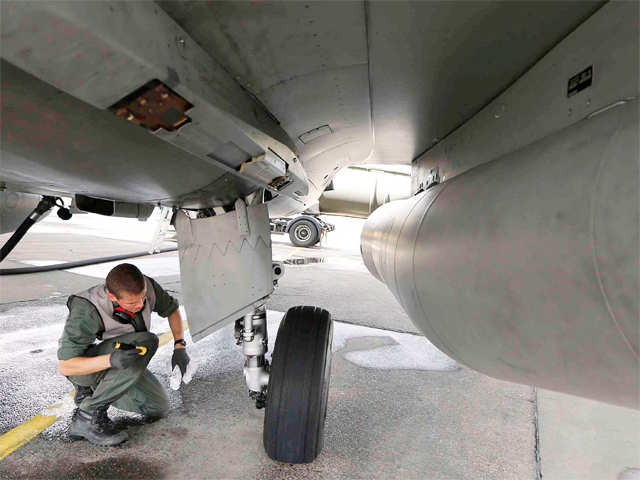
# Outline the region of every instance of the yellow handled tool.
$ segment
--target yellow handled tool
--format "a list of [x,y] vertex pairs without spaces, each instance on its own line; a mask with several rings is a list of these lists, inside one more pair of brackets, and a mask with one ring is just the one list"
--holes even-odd
[[147,351],[147,347],[140,345],[132,345],[130,344],[117,342],[114,348],[118,349],[122,348],[124,350],[128,350],[134,348],[140,350],[139,355],[142,356],[146,355]]

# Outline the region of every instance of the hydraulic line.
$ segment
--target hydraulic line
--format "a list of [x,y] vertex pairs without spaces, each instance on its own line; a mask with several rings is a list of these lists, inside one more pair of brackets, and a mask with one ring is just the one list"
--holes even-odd
[[54,206],[56,205],[56,197],[44,196],[42,199],[30,214],[15,231],[13,234],[2,247],[0,251],[0,262],[4,260],[15,247],[33,225],[46,213]]
[[[105,257],[101,257],[77,261],[44,266],[25,267],[15,268],[0,269],[0,276],[7,275],[13,275],[45,272],[49,271],[62,270],[84,266],[115,261],[120,260],[156,254],[145,251],[141,252],[138,252]],[[170,248],[161,249],[156,253],[165,253],[175,251],[177,251],[177,247],[172,247]]]

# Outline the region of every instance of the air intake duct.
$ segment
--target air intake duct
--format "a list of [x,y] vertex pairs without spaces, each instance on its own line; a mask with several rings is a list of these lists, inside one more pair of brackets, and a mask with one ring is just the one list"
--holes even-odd
[[145,204],[108,200],[77,194],[75,196],[75,204],[78,209],[85,212],[94,213],[107,216],[130,218],[137,218],[140,220],[145,220],[152,215],[155,206],[152,204]]

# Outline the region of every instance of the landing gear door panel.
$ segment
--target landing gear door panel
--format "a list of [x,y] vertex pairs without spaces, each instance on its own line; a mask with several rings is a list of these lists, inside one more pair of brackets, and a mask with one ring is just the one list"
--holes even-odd
[[175,222],[178,240],[180,268],[184,302],[190,333],[195,342],[255,309],[253,304],[273,293],[272,254],[267,205],[247,206],[241,205],[235,211],[211,217],[192,219],[184,212],[178,212]]

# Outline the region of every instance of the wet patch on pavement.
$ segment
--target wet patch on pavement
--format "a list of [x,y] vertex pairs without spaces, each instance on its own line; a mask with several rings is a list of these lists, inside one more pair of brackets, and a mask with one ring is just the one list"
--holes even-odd
[[325,263],[325,257],[299,256],[294,257],[286,258],[283,262],[288,265],[304,265],[320,263]]
[[132,456],[123,456],[119,457],[113,457],[85,463],[67,458],[50,460],[29,466],[28,472],[15,472],[12,478],[77,480],[112,479],[159,479],[166,478],[164,471],[167,465],[163,462],[154,463]]
[[[528,476],[530,466],[520,460],[530,434],[529,406],[503,399],[495,381],[460,368],[421,336],[336,322],[334,326],[333,363],[324,452],[311,465],[292,465],[273,462],[265,455],[262,444],[263,410],[257,410],[248,398],[242,375],[244,357],[235,343],[231,324],[194,344],[189,341],[189,354],[200,366],[191,383],[176,391],[168,390],[171,406],[169,416],[149,425],[142,416],[111,408],[109,414],[117,425],[128,430],[131,439],[120,446],[107,449],[81,441],[72,442],[66,433],[71,415],[66,415],[39,436],[0,462],[0,478],[155,478],[184,476],[192,478],[351,478],[364,476],[382,478],[420,478],[461,471],[451,466],[451,459],[459,449],[479,444],[494,445],[498,456],[506,447],[495,439],[493,432],[503,435],[506,429],[517,438],[504,463],[521,478]],[[50,389],[67,395],[71,385],[55,371],[55,337],[51,346],[39,345],[46,352],[28,356],[21,368],[24,384],[12,392],[21,399],[15,405],[20,410],[33,403],[43,406],[42,381],[44,376],[59,382]],[[160,348],[148,366],[164,386],[168,384],[171,348]],[[477,462],[465,461],[462,477],[471,478],[471,472],[490,477],[495,473],[478,458]],[[277,329],[284,313],[268,310],[269,352],[273,351]],[[40,327],[29,332],[45,341],[38,330],[53,327],[44,320],[53,313],[40,304],[41,312],[20,310],[21,315],[32,315],[40,318]],[[462,439],[431,448],[439,439],[454,437],[463,424]],[[167,330],[166,319],[153,319],[152,331]],[[460,422],[460,416],[477,418],[481,410],[484,423]],[[499,424],[497,428],[489,428],[486,418]],[[449,402],[452,389],[456,391],[456,402]],[[504,409],[516,410],[506,420]],[[507,386],[517,392],[527,389],[519,386]],[[412,438],[412,448],[406,449],[406,438]],[[35,361],[48,356],[48,363]],[[16,313],[8,308],[4,313],[11,315]],[[14,371],[20,365],[12,361]]]
[[[4,333],[0,339],[0,389],[13,392],[4,399],[0,408],[0,433],[4,433],[37,413],[43,408],[64,398],[73,388],[57,371],[57,355],[58,339],[62,331],[67,312],[66,306],[62,304],[38,304],[34,305],[17,304],[0,312],[0,326],[4,326]],[[389,343],[381,346],[345,353],[345,357],[349,362],[362,367],[387,370],[409,369],[422,370],[454,370],[458,367],[455,362],[434,347],[425,337],[336,322],[334,332],[333,352],[337,352],[344,347],[347,340],[360,337],[386,337]],[[230,325],[193,345],[188,335],[190,356],[202,366],[195,375],[194,381],[203,381],[208,376],[235,371],[241,366],[244,360],[233,339],[232,325]],[[171,348],[158,350],[149,368],[165,385],[169,381]],[[273,351],[278,327],[284,313],[269,311],[268,326],[271,333],[269,340],[269,352]],[[62,424],[69,422],[66,414],[64,420],[46,430],[45,437],[54,438],[62,433]],[[154,314],[152,320],[152,331],[168,331],[167,321]],[[172,408],[182,406],[181,394],[168,389]],[[116,419],[123,421],[127,414],[111,409]],[[217,360],[211,363],[212,355]]]
[[453,371],[461,369],[456,362],[439,351],[423,338],[417,337],[413,340],[409,337],[394,339],[392,335],[365,337],[358,335],[346,340],[346,347],[343,357],[352,364],[365,368],[380,370],[412,370],[435,371]]

